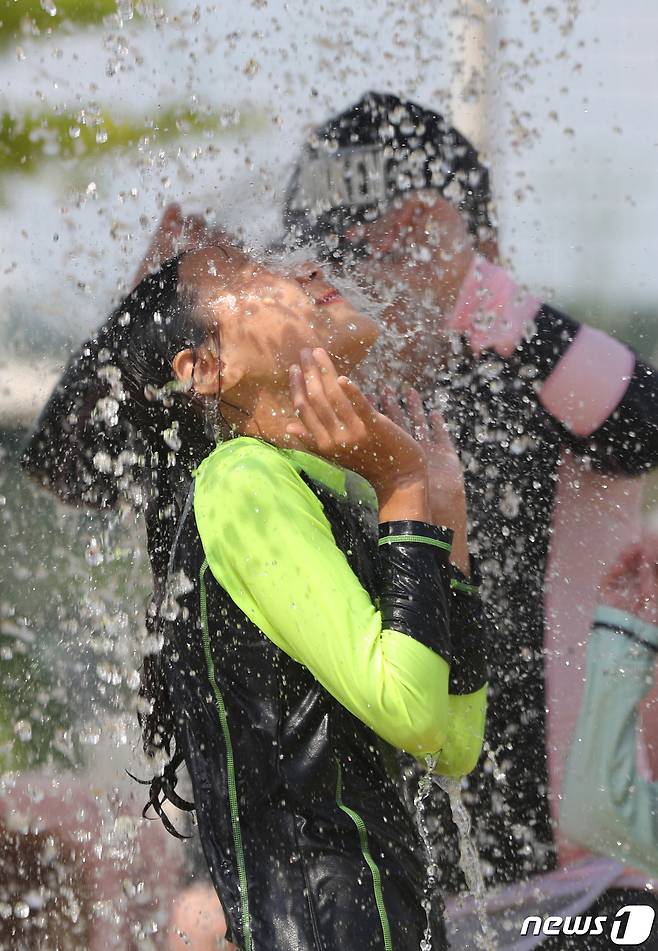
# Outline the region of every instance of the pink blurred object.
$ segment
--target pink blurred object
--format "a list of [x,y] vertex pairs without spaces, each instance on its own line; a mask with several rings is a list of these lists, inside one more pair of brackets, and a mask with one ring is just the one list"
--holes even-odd
[[587,326],[581,326],[573,343],[557,364],[553,372],[540,389],[539,399],[548,412],[563,423],[569,431],[580,437],[589,436],[606,420],[620,402],[626,392],[635,364],[635,357],[629,349],[603,332]]
[[52,837],[57,846],[74,861],[76,882],[62,882],[63,888],[74,891],[77,884],[83,892],[78,901],[81,914],[89,918],[89,951],[119,948],[123,951],[144,946],[138,941],[140,933],[148,934],[155,947],[165,947],[165,932],[172,902],[179,889],[182,850],[177,842],[165,832],[160,821],[148,822],[141,817],[141,809],[131,793],[129,801],[114,801],[112,789],[95,788],[90,776],[33,772],[22,774],[6,774],[0,778],[0,840],[4,837],[5,847],[9,837],[20,851],[22,836],[26,845]]
[[504,358],[509,357],[532,325],[532,321],[541,305],[538,299],[522,291],[520,287],[504,269],[492,263],[480,255],[476,255],[462,285],[456,305],[447,322],[448,329],[465,337],[477,357],[483,350],[492,349]]

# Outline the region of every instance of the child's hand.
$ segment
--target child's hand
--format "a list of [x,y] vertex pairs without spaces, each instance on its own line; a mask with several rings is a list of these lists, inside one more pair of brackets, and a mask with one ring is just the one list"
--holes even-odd
[[158,270],[160,266],[181,252],[201,247],[206,241],[208,236],[205,221],[201,215],[195,214],[184,216],[178,203],[171,203],[165,210],[150,243],[145,256],[139,267],[132,285],[132,290],[149,274]]
[[466,500],[463,469],[441,414],[437,411],[427,412],[419,393],[414,388],[407,388],[404,392],[405,409],[391,387],[385,387],[382,394],[382,407],[387,416],[401,427],[413,434],[423,448],[427,465],[429,501],[433,522],[453,529],[454,537],[451,558],[452,562],[468,576],[470,572],[470,559],[468,549]]
[[371,482],[378,493],[401,481],[427,478],[423,448],[408,433],[374,408],[356,385],[343,376],[339,377],[327,352],[318,348],[302,351],[300,366],[294,364],[290,369],[290,386],[293,404],[300,418],[288,424],[286,432],[297,437],[306,449],[359,473]]

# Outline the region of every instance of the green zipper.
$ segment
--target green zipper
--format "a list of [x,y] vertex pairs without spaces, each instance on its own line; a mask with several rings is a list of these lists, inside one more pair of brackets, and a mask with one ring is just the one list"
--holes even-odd
[[385,907],[383,896],[380,871],[369,850],[367,830],[364,822],[358,813],[342,803],[342,774],[341,765],[337,761],[337,778],[336,801],[339,808],[352,819],[358,831],[362,854],[371,872],[375,899],[380,919],[385,951],[392,951],[392,943],[388,918]]
[[420,543],[439,548],[450,552],[452,547],[450,543],[437,539],[422,535],[408,534],[403,535],[391,535],[380,538],[378,544],[380,546],[402,542],[411,543]]
[[246,870],[240,823],[233,751],[225,705],[215,677],[215,670],[211,650],[208,623],[206,586],[205,585],[205,573],[209,564],[205,559],[200,570],[200,603],[204,650],[209,680],[213,693],[226,748],[227,766],[227,781],[233,838],[237,864],[242,916],[244,951],[253,951]]
[[451,590],[456,590],[470,595],[477,596],[479,593],[479,586],[471,584],[452,578],[450,584]]

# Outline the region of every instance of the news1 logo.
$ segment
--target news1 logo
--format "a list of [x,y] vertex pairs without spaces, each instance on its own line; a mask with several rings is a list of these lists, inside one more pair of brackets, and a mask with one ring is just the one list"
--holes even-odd
[[557,916],[549,916],[543,919],[539,916],[530,916],[525,919],[521,928],[521,936],[530,934],[550,936],[565,935],[601,935],[605,933],[604,925],[608,924],[610,929],[610,939],[613,944],[621,946],[638,946],[648,939],[652,931],[655,915],[655,909],[646,905],[629,905],[621,908],[611,920],[606,916],[583,915],[563,917]]
[[621,945],[638,945],[647,940],[651,933],[655,915],[655,911],[652,907],[644,905],[629,905],[623,907],[617,913],[611,927],[611,939],[614,944]]

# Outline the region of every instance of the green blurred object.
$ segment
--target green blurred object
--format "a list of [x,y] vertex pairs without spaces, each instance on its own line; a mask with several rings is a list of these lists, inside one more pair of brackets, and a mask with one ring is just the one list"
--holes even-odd
[[[171,104],[157,110],[155,119],[138,116],[114,116],[100,107],[81,110],[76,113],[53,110],[29,111],[19,106],[14,110],[5,108],[0,114],[0,174],[34,172],[47,162],[67,160],[81,160],[101,156],[113,150],[135,147],[141,143],[167,142],[192,133],[217,130],[220,126],[219,116],[210,111]],[[131,19],[139,16],[139,4],[118,4],[116,0],[0,0],[0,45],[5,47],[32,38],[50,40],[55,30],[102,25],[109,16],[116,15],[118,26],[121,16]]]
[[117,13],[117,0],[0,0],[0,42],[4,45],[18,41],[25,36],[50,35],[51,32],[68,24],[79,25],[91,25],[99,23],[106,17]]
[[[238,112],[228,121],[215,109],[200,107],[191,110],[187,105],[171,103],[155,109],[155,118],[134,115],[118,116],[95,104],[75,112],[62,112],[55,108],[36,111],[18,105],[14,109],[5,107],[0,114],[0,174],[36,172],[47,163],[101,158],[113,151],[163,143],[201,132],[229,131],[244,127],[245,121]],[[142,4],[123,0],[0,0],[0,46],[5,48],[15,43],[21,56],[20,43],[32,39],[47,41],[52,39],[54,31],[67,29],[70,35],[86,26],[101,27],[113,15],[117,28],[125,20],[139,19]]]
[[196,113],[181,108],[169,107],[158,112],[155,120],[115,119],[104,112],[69,114],[56,114],[51,111],[34,114],[13,115],[6,111],[0,115],[0,173],[35,172],[45,161],[88,158],[113,149],[134,147],[142,140],[163,142],[173,140],[191,132],[214,130],[220,125],[217,115]]

